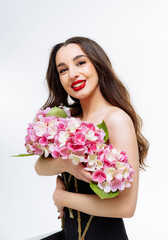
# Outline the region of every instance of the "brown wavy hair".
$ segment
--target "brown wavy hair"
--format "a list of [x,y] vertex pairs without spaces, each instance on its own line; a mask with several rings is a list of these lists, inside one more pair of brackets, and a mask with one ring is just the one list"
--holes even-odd
[[78,44],[82,50],[90,60],[93,64],[97,72],[99,80],[100,90],[103,97],[110,103],[114,106],[118,107],[125,111],[131,118],[133,122],[137,139],[138,144],[139,156],[139,165],[142,170],[146,166],[145,161],[148,151],[149,147],[149,143],[146,138],[142,135],[141,131],[142,125],[142,120],[139,115],[135,111],[130,100],[130,96],[128,91],[124,85],[119,79],[115,73],[113,69],[110,61],[108,57],[102,48],[94,41],[88,38],[82,37],[73,37],[63,42],[65,43],[60,43],[54,46],[51,52],[46,76],[47,81],[49,90],[49,96],[46,102],[42,108],[58,106],[64,106],[69,107],[71,112],[72,116],[76,116],[83,112],[82,110],[79,99],[69,96],[74,102],[71,104],[69,104],[68,99],[68,95],[61,84],[59,79],[59,75],[56,67],[55,58],[58,51],[62,46],[66,46],[69,44]]

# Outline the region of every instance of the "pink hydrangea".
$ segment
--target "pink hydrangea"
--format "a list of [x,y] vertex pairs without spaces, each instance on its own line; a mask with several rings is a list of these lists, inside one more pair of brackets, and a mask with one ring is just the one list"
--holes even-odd
[[45,158],[50,155],[54,158],[62,157],[62,159],[66,159],[70,158],[75,165],[81,163],[85,166],[86,170],[92,172],[92,180],[97,183],[98,187],[102,189],[107,193],[111,191],[116,192],[117,190],[122,191],[126,186],[126,188],[130,187],[133,180],[132,176],[134,172],[128,161],[128,157],[125,151],[117,151],[112,144],[107,145],[104,141],[105,133],[102,129],[100,129],[92,123],[82,121],[78,118],[69,117],[65,118],[60,118],[52,116],[46,116],[51,109],[50,107],[44,110],[39,110],[32,124],[29,124],[27,130],[27,134],[25,138],[25,146],[28,153],[33,153],[39,155],[44,154]]
[[106,174],[102,171],[100,170],[98,170],[94,172],[92,176],[93,181],[100,183],[104,182],[106,179]]
[[41,137],[39,140],[39,144],[42,146],[47,146],[48,144],[48,139],[45,137]]
[[78,132],[76,132],[74,138],[74,140],[75,144],[80,145],[85,145],[86,138],[84,134],[80,131]]
[[116,192],[117,190],[121,190],[120,191],[124,190],[125,186],[123,181],[122,183],[122,180],[118,179],[113,179],[115,180],[112,180],[111,184],[111,188],[112,192]]

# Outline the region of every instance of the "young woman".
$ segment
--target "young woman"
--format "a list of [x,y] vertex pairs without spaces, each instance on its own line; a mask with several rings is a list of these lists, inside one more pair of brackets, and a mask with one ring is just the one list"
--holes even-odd
[[[91,173],[85,170],[82,163],[76,166],[73,164],[71,159],[66,160],[59,158],[56,159],[40,157],[37,161],[35,167],[37,174],[42,175],[55,175],[66,172],[67,177],[71,174],[77,179],[78,187],[78,193],[75,192],[74,183],[72,183],[67,191],[63,182],[60,177],[57,177],[56,188],[53,195],[54,202],[60,213],[59,219],[64,216],[64,230],[47,238],[48,239],[63,239],[74,240],[78,239],[78,230],[77,211],[81,211],[81,223],[83,232],[90,216],[94,216],[91,222],[88,230],[85,236],[85,240],[100,240],[98,239],[124,240],[128,239],[122,218],[129,218],[133,216],[136,208],[138,190],[139,168],[145,168],[144,160],[147,154],[149,145],[147,140],[142,136],[141,132],[142,120],[136,113],[131,104],[129,94],[127,90],[114,72],[109,59],[103,49],[94,41],[90,39],[82,37],[73,37],[64,42],[54,46],[51,53],[46,77],[49,89],[49,97],[43,108],[58,106],[66,106],[70,108],[71,115],[79,118],[83,121],[88,121],[97,125],[104,120],[107,126],[109,133],[108,143],[112,145],[119,150],[123,150],[127,152],[129,163],[134,168],[133,181],[131,188],[126,189],[114,198],[101,200],[92,190],[89,185],[91,179]],[[68,208],[73,209],[74,218],[70,218]],[[71,105],[68,98],[70,98],[74,101]]]

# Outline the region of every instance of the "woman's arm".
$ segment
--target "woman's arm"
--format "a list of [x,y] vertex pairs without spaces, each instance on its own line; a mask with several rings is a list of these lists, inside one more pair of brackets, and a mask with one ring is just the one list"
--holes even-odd
[[40,156],[37,160],[35,164],[35,168],[36,172],[38,175],[47,176],[55,175],[59,174],[63,172],[65,168],[64,160],[60,158],[55,159],[52,157],[44,158],[46,157]]
[[52,157],[45,158],[42,156],[40,157],[39,157],[35,165],[35,169],[38,175],[47,176],[55,175],[59,174],[63,172],[67,172],[76,177],[76,178],[86,182],[90,183],[92,179],[91,174],[90,172],[86,171],[84,165],[81,163],[77,165],[75,165],[73,164],[71,159],[63,159],[60,157],[55,159]]
[[60,187],[59,182],[53,196],[53,200],[57,206],[63,206],[78,210],[89,214],[97,216],[112,217],[124,217],[124,218],[133,216],[136,206],[138,189],[139,169],[139,162],[137,141],[135,132],[133,124],[130,118],[125,112],[121,110],[117,110],[116,112],[107,116],[105,120],[109,133],[109,142],[113,144],[113,146],[119,150],[123,150],[127,152],[129,164],[133,167],[134,171],[133,178],[133,182],[131,188],[127,189],[120,193],[117,197],[110,199],[106,199],[102,200],[96,195],[83,194],[73,193],[68,192],[64,190]]

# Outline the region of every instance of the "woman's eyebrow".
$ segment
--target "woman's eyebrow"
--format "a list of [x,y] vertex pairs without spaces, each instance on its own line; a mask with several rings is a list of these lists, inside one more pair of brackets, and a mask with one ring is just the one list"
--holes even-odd
[[[86,57],[86,55],[78,55],[74,57],[73,60],[74,61],[81,57]],[[57,68],[66,64],[62,62],[58,64],[57,67]]]

